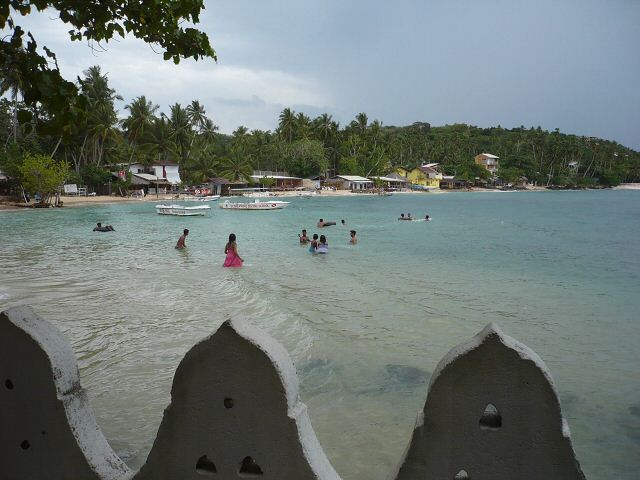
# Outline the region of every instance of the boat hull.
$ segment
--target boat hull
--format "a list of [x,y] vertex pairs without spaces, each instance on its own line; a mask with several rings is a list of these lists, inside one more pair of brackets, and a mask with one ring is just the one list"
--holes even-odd
[[180,205],[155,205],[156,212],[161,215],[184,216],[204,216],[211,208],[207,205],[188,207]]
[[218,206],[222,209],[239,210],[273,210],[282,209],[286,207],[290,202],[276,201],[268,201],[262,202],[256,201],[252,203],[234,203],[226,201]]

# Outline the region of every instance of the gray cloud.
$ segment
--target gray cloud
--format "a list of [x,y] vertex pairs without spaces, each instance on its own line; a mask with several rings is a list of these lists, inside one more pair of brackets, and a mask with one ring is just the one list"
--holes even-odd
[[165,62],[143,43],[129,39],[109,45],[109,51],[95,55],[84,45],[68,43],[65,26],[53,20],[29,17],[28,21],[41,43],[52,45],[58,53],[66,76],[71,78],[95,63],[103,65],[117,91],[129,100],[142,93],[166,109],[169,103],[200,99],[223,131],[230,132],[241,123],[249,128],[274,129],[282,107],[291,106],[312,115],[326,111],[345,124],[360,110],[386,124],[404,125],[420,120],[436,124],[466,122],[484,126],[534,126],[613,139],[636,149],[640,148],[640,89],[636,88],[640,74],[640,56],[636,53],[640,40],[640,1],[567,0],[530,2],[521,0],[402,1],[398,2],[329,0],[322,2],[233,0],[208,2],[199,27],[208,32],[219,55],[219,62],[183,62],[178,66]]

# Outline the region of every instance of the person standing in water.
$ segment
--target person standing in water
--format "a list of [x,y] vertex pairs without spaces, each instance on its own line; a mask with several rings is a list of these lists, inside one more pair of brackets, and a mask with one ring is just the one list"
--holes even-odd
[[324,254],[328,253],[328,243],[326,239],[325,235],[321,235],[316,250],[316,252],[320,254]]
[[243,259],[239,256],[237,252],[236,236],[233,232],[229,236],[229,240],[225,247],[225,251],[226,257],[224,262],[223,267],[242,267],[243,263]]
[[181,235],[175,247],[177,249],[182,249],[186,248],[185,240],[189,233],[189,229],[184,229],[183,231],[183,235]]
[[358,240],[357,242],[356,231],[354,230],[350,230],[350,239],[349,243],[352,244],[357,244]]
[[302,229],[302,234],[299,234],[299,241],[301,245],[305,245],[309,242],[309,238],[308,238],[306,229]]
[[318,234],[313,234],[313,237],[310,243],[309,252],[313,252],[312,253],[316,251],[318,244]]

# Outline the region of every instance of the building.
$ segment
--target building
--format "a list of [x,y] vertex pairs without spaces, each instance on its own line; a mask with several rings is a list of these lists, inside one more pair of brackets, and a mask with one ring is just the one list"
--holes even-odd
[[499,157],[488,153],[482,153],[475,156],[474,159],[475,163],[482,166],[486,169],[493,175],[495,176],[497,171],[499,167]]
[[359,176],[353,175],[337,175],[329,181],[338,184],[339,189],[345,190],[360,191],[367,190],[373,188],[374,184],[370,179]]
[[[164,179],[171,185],[178,185],[182,182],[179,173],[179,165],[172,162],[156,162],[148,166],[146,166],[140,163],[133,163],[129,165],[129,170],[133,175],[144,174],[150,174],[160,179]],[[118,166],[122,166],[125,164],[121,164]]]
[[403,167],[399,167],[395,170],[397,174],[405,178],[407,182],[413,186],[417,186],[426,189],[436,189],[440,188],[440,180],[442,180],[443,176],[439,168],[439,163],[425,163],[420,166],[410,169]]
[[400,175],[396,173],[392,173],[386,176],[372,177],[369,178],[375,183],[378,179],[382,184],[383,188],[390,189],[394,189],[399,190],[407,187],[407,181],[405,177]]
[[441,189],[464,189],[469,188],[470,184],[467,180],[456,178],[453,176],[444,176],[439,182]]

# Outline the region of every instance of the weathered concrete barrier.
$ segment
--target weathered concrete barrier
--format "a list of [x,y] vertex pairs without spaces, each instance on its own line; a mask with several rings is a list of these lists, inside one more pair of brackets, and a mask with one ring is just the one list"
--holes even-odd
[[[304,404],[300,402],[295,368],[283,348],[268,336],[242,321],[226,321],[214,334],[195,345],[183,358],[174,377],[170,400],[146,463],[137,473],[131,472],[112,450],[99,430],[80,384],[74,352],[60,331],[25,307],[0,313],[0,480],[158,480],[263,478],[267,480],[340,480],[317,441]],[[399,480],[450,479],[535,480],[584,479],[570,443],[568,426],[562,417],[558,398],[550,375],[541,359],[532,351],[490,325],[470,341],[453,348],[439,364],[432,377],[425,404],[404,457],[390,478]]]
[[568,424],[562,416],[558,396],[549,371],[538,355],[526,346],[503,334],[495,324],[489,324],[471,340],[455,347],[440,361],[431,378],[424,410],[419,413],[412,439],[403,462],[395,478],[399,480],[426,479],[520,479],[563,480],[584,479],[571,444]]

